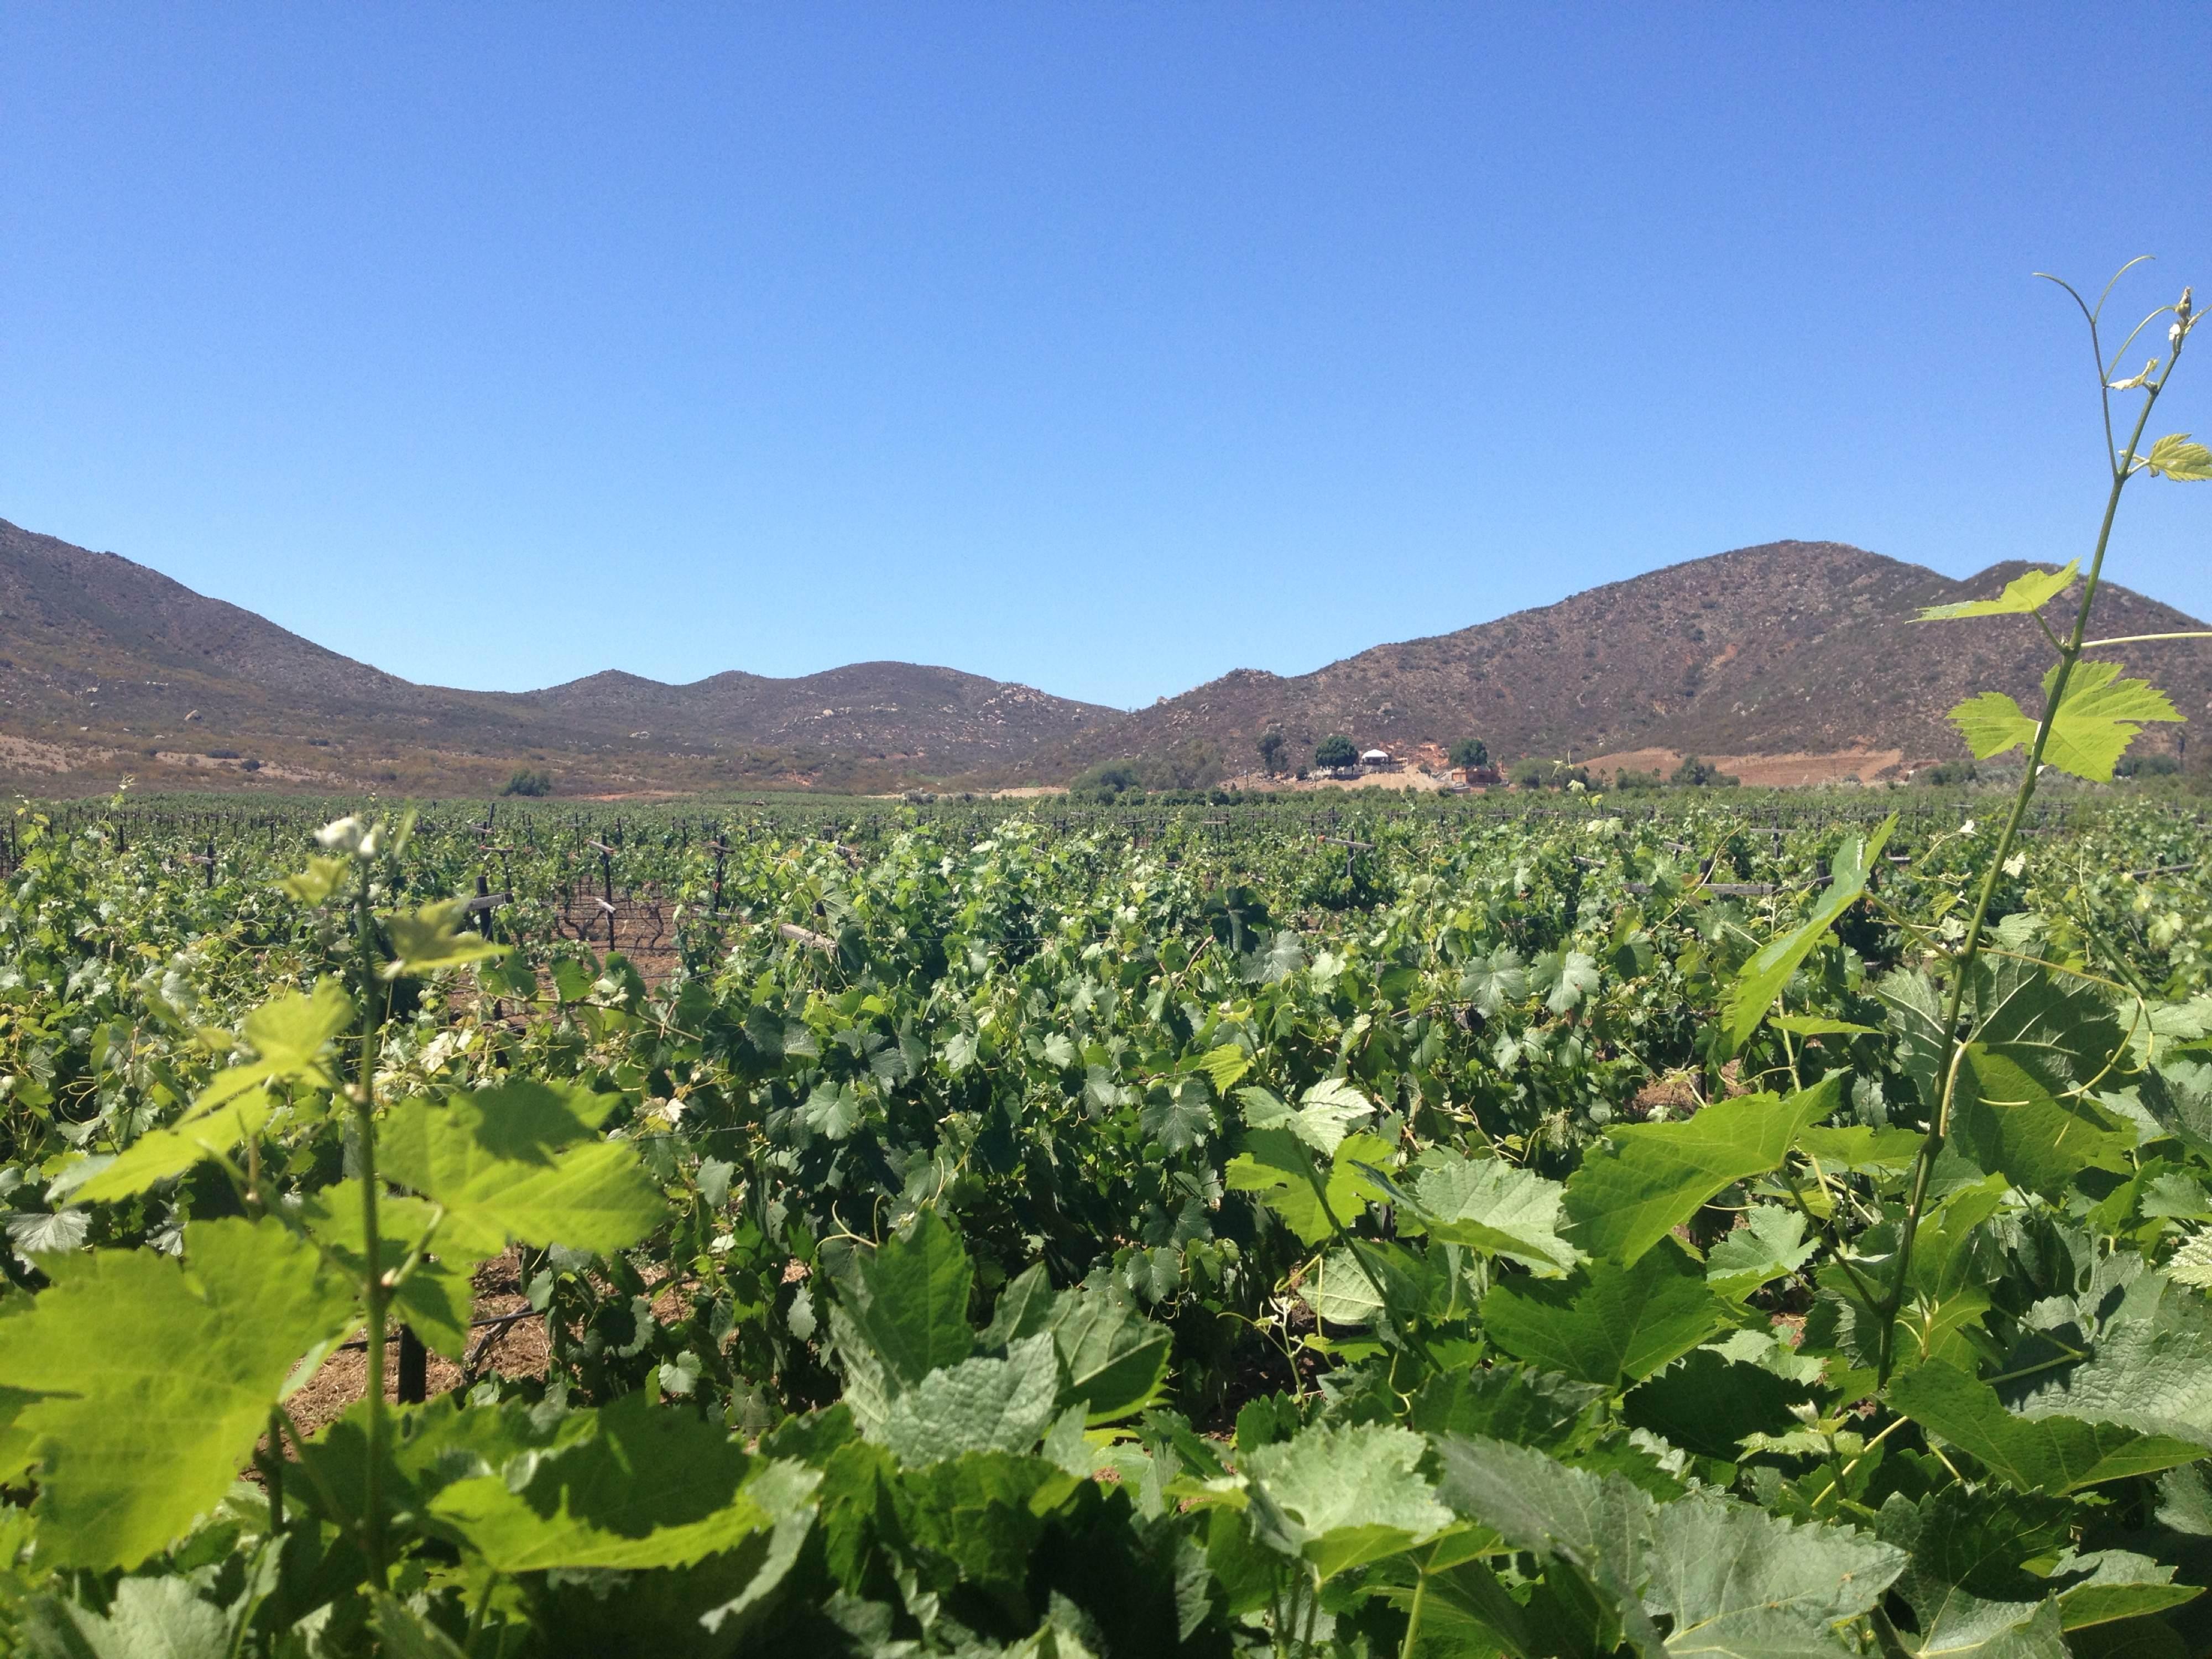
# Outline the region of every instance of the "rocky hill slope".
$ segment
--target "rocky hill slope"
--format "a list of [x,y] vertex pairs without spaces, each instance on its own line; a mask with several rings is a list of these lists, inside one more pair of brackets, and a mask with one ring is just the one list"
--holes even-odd
[[[1992,594],[2023,566],[2002,564],[1964,581],[1838,543],[1778,542],[1689,562],[1446,635],[1374,647],[1301,677],[1243,669],[1130,714],[945,668],[874,661],[785,680],[730,671],[683,686],[610,671],[535,692],[477,693],[413,684],[338,654],[116,555],[94,552],[0,521],[0,785],[39,794],[108,788],[127,773],[149,786],[485,792],[522,767],[550,772],[560,793],[619,794],[770,786],[873,791],[947,780],[981,785],[1060,783],[1104,761],[1169,757],[1194,778],[1250,769],[1260,735],[1279,729],[1297,760],[1331,733],[1397,750],[1480,736],[1502,760],[1665,750],[1739,757],[1862,750],[1917,759],[1964,753],[1944,714],[1967,695],[1994,686],[2034,702],[2048,650],[2027,618],[1922,628],[1911,621],[1921,606]],[[2212,710],[2212,644],[2196,641],[2118,647],[2115,654],[2166,689],[2185,715]],[[2203,626],[2169,605],[2111,586],[2100,605],[2099,635],[2133,635]],[[2171,729],[2160,729],[2143,745],[2172,749]]]
[[[1480,736],[1502,757],[1589,756],[1647,749],[1738,756],[1869,749],[1939,758],[1966,752],[1944,715],[1968,695],[1996,686],[2034,708],[2049,648],[2027,617],[1923,626],[1911,621],[1922,606],[1995,594],[2024,564],[2002,564],[1963,580],[1841,544],[1783,541],[1685,562],[1453,633],[1372,648],[1296,678],[1243,669],[1037,754],[1023,769],[1059,777],[1103,761],[1205,748],[1242,771],[1265,730],[1279,729],[1298,760],[1330,733],[1396,750]],[[2111,653],[2165,688],[2185,715],[2212,708],[2212,641],[2122,647]],[[2131,635],[2204,626],[2172,607],[2109,584],[2099,601],[2097,635]],[[2143,739],[2145,748],[2171,745],[2163,731]],[[2049,611],[2055,627],[2070,599],[2061,598]]]
[[0,522],[0,777],[41,793],[109,787],[126,771],[151,787],[382,785],[413,790],[495,788],[518,766],[550,770],[563,792],[615,793],[768,784],[872,788],[1014,763],[1118,712],[949,669],[900,663],[863,663],[789,680],[729,672],[684,686],[611,672],[537,692],[496,695],[415,684],[319,647],[239,607],[201,595],[144,566]]

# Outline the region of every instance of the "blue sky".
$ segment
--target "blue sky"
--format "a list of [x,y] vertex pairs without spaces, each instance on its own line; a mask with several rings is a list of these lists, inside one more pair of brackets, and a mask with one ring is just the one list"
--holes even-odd
[[[2060,560],[2086,550],[2102,499],[2090,360],[2069,308],[2032,270],[2096,282],[2136,252],[2161,258],[2123,297],[2140,313],[2211,276],[2212,8],[1310,5],[68,7],[0,0],[0,518],[127,556],[410,678],[518,690],[613,666],[678,681],[732,667],[787,675],[876,657],[935,661],[1128,707],[1243,665],[1297,673],[1378,641],[1447,630],[1679,560],[1783,537],[1845,540],[1962,575],[2005,556]],[[2127,508],[2111,573],[2200,615],[2212,615],[2212,490],[2151,484]],[[2212,429],[2212,346],[2185,364],[2159,425]]]

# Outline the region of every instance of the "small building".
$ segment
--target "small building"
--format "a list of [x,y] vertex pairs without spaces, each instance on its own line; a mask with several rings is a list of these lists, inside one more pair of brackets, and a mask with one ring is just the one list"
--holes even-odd
[[1394,770],[1398,763],[1388,751],[1379,748],[1365,750],[1360,756],[1360,764],[1364,769],[1371,770]]

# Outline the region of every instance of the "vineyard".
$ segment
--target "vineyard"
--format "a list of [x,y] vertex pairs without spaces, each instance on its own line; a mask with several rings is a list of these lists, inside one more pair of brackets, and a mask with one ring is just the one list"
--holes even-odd
[[[2179,711],[2088,634],[2114,508],[2131,478],[2212,479],[2212,453],[2180,434],[2144,443],[2159,362],[2106,390],[2112,489],[2094,557],[1925,614],[1932,651],[1952,625],[2040,627],[2053,654],[2039,714],[1987,690],[1953,714],[1975,757],[2017,768],[2006,791],[1551,796],[1152,808],[826,801],[643,810],[136,800],[16,811],[0,855],[0,1642],[36,1656],[769,1654],[1812,1659],[2185,1659],[2212,1649],[2212,847],[2198,796],[2108,787],[2133,738]],[[2195,319],[2186,292],[2169,314],[2167,374]]]
[[[2199,1652],[2212,1543],[2212,982],[2205,829],[2192,802],[2046,805],[2004,871],[1967,1007],[1975,1091],[1936,1161],[1889,1352],[1878,1315],[1942,1056],[1938,978],[1996,833],[1980,799],[1650,807],[1608,802],[1160,812],[799,805],[708,814],[434,808],[375,830],[310,805],[252,815],[129,799],[15,821],[5,937],[6,1434],[9,1634],[33,1652],[207,1651],[1499,1652]],[[339,1400],[308,1374],[367,1324],[386,1330]],[[472,1288],[497,1273],[518,1310],[473,1330]],[[373,1322],[362,1291],[374,1259],[389,1287]]]

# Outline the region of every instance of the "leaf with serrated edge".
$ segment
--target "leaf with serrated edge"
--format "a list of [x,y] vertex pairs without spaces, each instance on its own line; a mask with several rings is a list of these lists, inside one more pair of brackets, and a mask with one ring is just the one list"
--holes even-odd
[[1753,1035],[1799,965],[1863,892],[1898,819],[1893,812],[1869,838],[1845,837],[1831,864],[1831,883],[1809,916],[1798,928],[1766,944],[1745,963],[1726,994],[1723,1012],[1730,1044],[1740,1048]]
[[933,1372],[890,1402],[880,1437],[903,1464],[918,1468],[974,1451],[1027,1452],[1036,1445],[1060,1409],[1062,1375],[1052,1336],[1042,1333],[1011,1344],[1006,1358],[971,1358]]
[[2131,1428],[2056,1415],[2028,1419],[2005,1410],[1994,1389],[1945,1362],[1931,1360],[1903,1373],[1892,1382],[1889,1397],[1892,1407],[1985,1464],[1995,1474],[2023,1491],[2063,1494],[2113,1480],[2148,1474],[2192,1462],[2205,1454],[2205,1445],[2160,1435],[2145,1435]]
[[608,1253],[634,1245],[660,1224],[667,1208],[629,1142],[592,1139],[573,1144],[591,1133],[567,1097],[542,1085],[513,1081],[495,1089],[456,1096],[442,1106],[419,1099],[392,1109],[379,1135],[382,1172],[446,1209],[438,1237],[453,1250],[484,1259],[499,1254],[511,1241]]
[[1997,599],[1970,601],[1924,608],[1916,620],[1924,622],[2008,615],[2032,615],[2072,585],[2078,573],[2078,559],[2055,571],[2031,570],[2010,580]]
[[[210,1110],[251,1088],[276,1081],[304,1081],[322,1087],[336,1087],[336,1080],[323,1056],[327,1044],[349,1024],[355,1014],[354,1004],[337,979],[319,981],[309,994],[285,994],[270,1000],[246,1017],[241,1038],[257,1056],[253,1061],[222,1071],[203,1089],[185,1118]],[[203,1040],[226,1041],[218,1034],[203,1034]]]
[[848,1311],[852,1325],[875,1352],[894,1385],[916,1385],[933,1371],[960,1363],[973,1351],[975,1338],[968,1317],[974,1274],[959,1236],[934,1209],[925,1209],[904,1235],[895,1234],[859,1262],[860,1291]]
[[2174,481],[2212,481],[2212,449],[2191,441],[2190,434],[2172,434],[2158,439],[2143,461],[2148,469]]
[[1813,1087],[1784,1098],[1770,1094],[1747,1095],[1711,1103],[1682,1121],[1622,1127],[1610,1131],[1611,1151],[1590,1154],[1565,1186],[1566,1236],[1583,1250],[1631,1264],[1729,1184],[1776,1169],[1787,1158],[1801,1131],[1831,1115],[1841,1103],[1845,1073],[1833,1073]]
[[1845,1525],[1793,1524],[1788,1520],[1706,1493],[1665,1506],[1655,1519],[1646,1558],[1651,1574],[1644,1595],[1648,1607],[1673,1619],[1667,1651],[1680,1659],[1693,1655],[1735,1656],[1840,1655],[1828,1627],[1864,1613],[1877,1602],[1906,1565],[1905,1553]]
[[[2182,718],[2165,694],[2144,680],[2119,678],[2122,665],[2110,661],[2078,661],[2051,727],[2042,762],[2089,781],[2111,782],[2114,766],[2145,723],[2179,721]],[[2014,698],[1990,690],[1958,705],[1950,716],[1978,758],[1987,759],[2017,746],[2032,745],[2039,723],[2025,714]],[[2045,696],[2049,698],[2057,673],[2056,666],[2045,678]]]
[[1453,1512],[1440,1503],[1418,1468],[1428,1448],[1423,1437],[1394,1425],[1365,1424],[1303,1429],[1290,1440],[1252,1448],[1240,1455],[1240,1468],[1302,1531],[1291,1535],[1322,1580],[1413,1547],[1453,1523]]
[[1505,1352],[1571,1377],[1610,1386],[1644,1377],[1729,1323],[1729,1308],[1707,1286],[1702,1268],[1670,1240],[1628,1267],[1600,1260],[1561,1279],[1507,1279],[1494,1285],[1480,1305],[1485,1334]]
[[140,1194],[161,1181],[185,1172],[203,1161],[224,1156],[244,1139],[259,1133],[275,1107],[265,1089],[256,1086],[213,1109],[172,1126],[147,1132],[72,1194],[76,1200],[90,1202],[112,1202]]
[[592,1431],[552,1452],[536,1454],[518,1489],[501,1473],[460,1480],[443,1487],[428,1506],[434,1519],[459,1534],[493,1568],[507,1572],[590,1568],[632,1571],[686,1566],[731,1548],[810,1504],[820,1473],[786,1460],[750,1455],[721,1425],[653,1405],[643,1393],[633,1393],[598,1411]]
[[1055,1299],[1051,1330],[1067,1376],[1062,1402],[1084,1405],[1089,1424],[1107,1423],[1140,1410],[1153,1401],[1165,1376],[1172,1344],[1172,1333],[1108,1287],[1102,1278]]
[[47,1261],[52,1282],[27,1315],[0,1321],[0,1385],[42,1394],[16,1419],[40,1457],[40,1559],[86,1566],[131,1566],[164,1548],[221,1498],[246,1461],[301,1358],[339,1340],[355,1321],[352,1290],[327,1269],[313,1247],[275,1220],[226,1219],[187,1224],[182,1266],[149,1249],[106,1250]]

